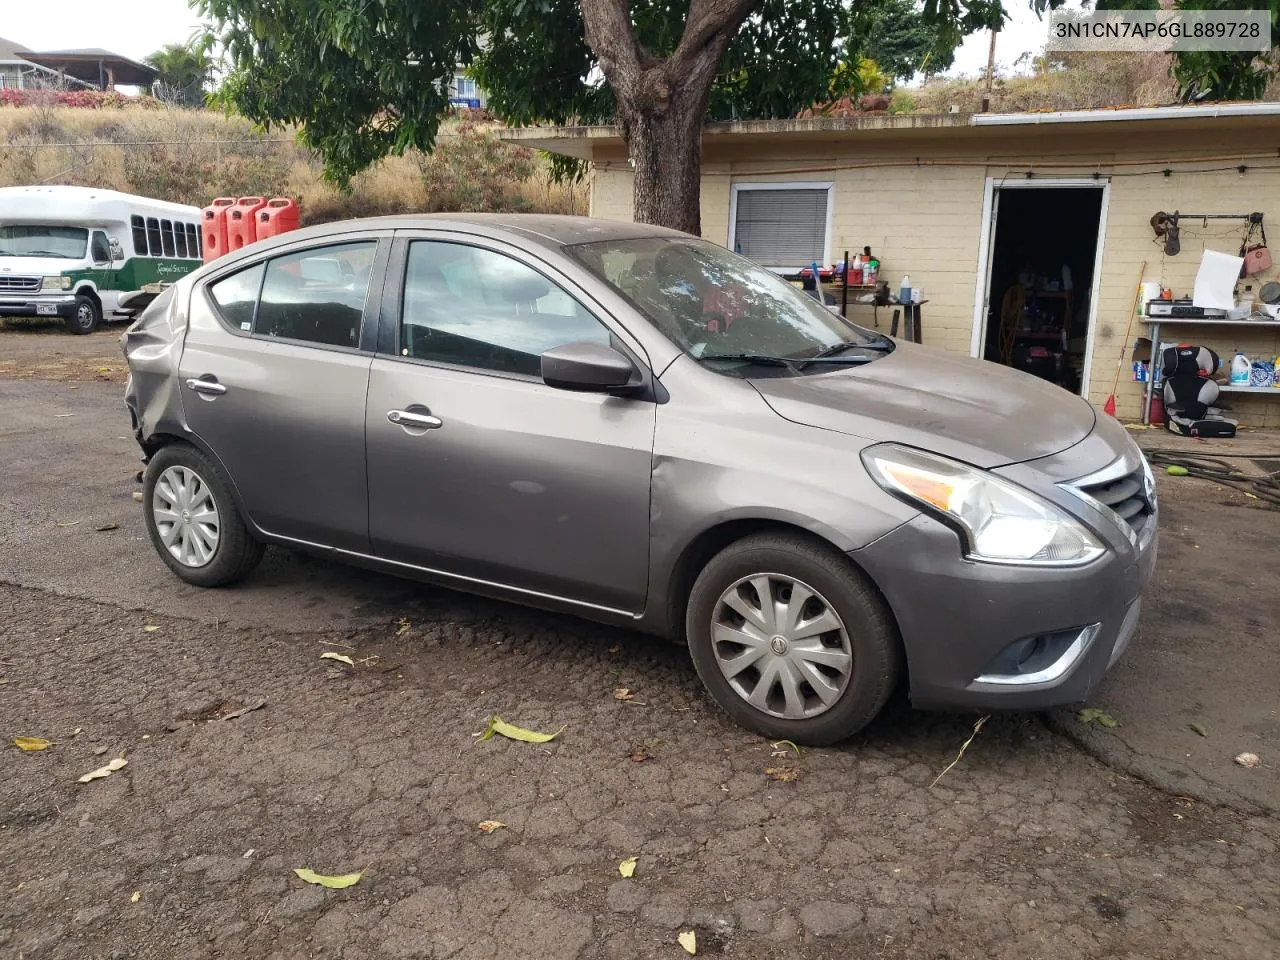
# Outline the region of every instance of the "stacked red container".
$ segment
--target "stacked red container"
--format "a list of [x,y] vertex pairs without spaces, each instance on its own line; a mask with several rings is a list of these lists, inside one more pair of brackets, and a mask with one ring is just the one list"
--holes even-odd
[[228,252],[227,216],[229,209],[237,202],[235,197],[221,197],[213,200],[209,206],[203,209],[201,222],[202,238],[203,262],[207,263]]
[[241,197],[230,209],[227,215],[227,250],[232,251],[240,249],[255,242],[257,238],[256,227],[257,214],[267,203],[265,197]]
[[280,235],[299,228],[299,210],[297,204],[290,198],[272,198],[257,214],[256,236],[259,240]]

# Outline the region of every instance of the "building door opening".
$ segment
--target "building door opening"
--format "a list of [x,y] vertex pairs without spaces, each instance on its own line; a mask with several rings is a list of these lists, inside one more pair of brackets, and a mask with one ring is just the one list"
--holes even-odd
[[1094,311],[1095,272],[1098,268],[1105,189],[1099,186],[994,186],[992,202],[992,233],[989,241],[982,355],[985,359],[1007,365],[1055,383],[1077,394],[1085,389]]

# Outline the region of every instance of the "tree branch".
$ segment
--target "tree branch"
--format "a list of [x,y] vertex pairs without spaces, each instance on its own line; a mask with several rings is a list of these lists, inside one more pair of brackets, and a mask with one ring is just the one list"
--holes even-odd
[[615,87],[627,89],[634,85],[643,69],[642,52],[631,18],[629,0],[581,0],[580,8],[585,28],[585,40],[599,62],[602,71]]
[[680,42],[671,59],[676,62],[689,59],[714,39],[723,38],[726,45],[749,14],[761,4],[762,0],[691,0],[689,12]]

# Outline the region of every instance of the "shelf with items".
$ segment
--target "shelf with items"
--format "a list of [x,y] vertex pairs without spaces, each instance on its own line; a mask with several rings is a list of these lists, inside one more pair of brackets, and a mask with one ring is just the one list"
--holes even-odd
[[[1152,367],[1154,371],[1156,358],[1155,354],[1160,344],[1160,331],[1162,327],[1229,327],[1237,329],[1267,330],[1280,333],[1280,320],[1230,319],[1210,319],[1175,317],[1147,317],[1139,318],[1148,325],[1150,341],[1152,345]],[[1261,387],[1219,384],[1220,391],[1261,396],[1280,396],[1280,389],[1265,386]],[[1146,381],[1143,388],[1142,423],[1149,424],[1152,397],[1158,380],[1153,376]]]

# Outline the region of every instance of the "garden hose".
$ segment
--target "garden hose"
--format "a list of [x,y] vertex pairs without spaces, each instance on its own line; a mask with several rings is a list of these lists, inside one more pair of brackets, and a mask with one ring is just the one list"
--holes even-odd
[[[1149,462],[1154,466],[1182,468],[1185,474],[1239,490],[1273,508],[1280,508],[1280,453],[1200,455],[1172,449],[1154,449],[1146,451]],[[1245,458],[1254,461],[1266,471],[1262,477],[1243,472],[1228,461]]]

